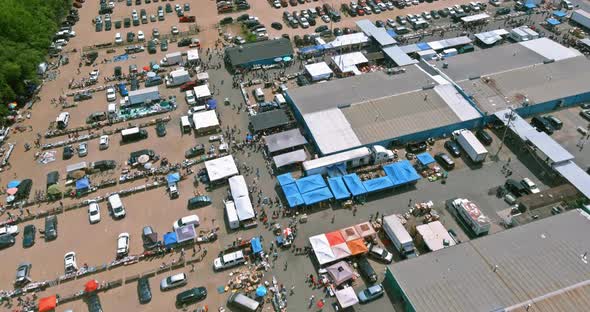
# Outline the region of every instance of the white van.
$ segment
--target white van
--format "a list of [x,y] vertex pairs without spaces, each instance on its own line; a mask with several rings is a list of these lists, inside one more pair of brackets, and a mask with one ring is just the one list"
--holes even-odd
[[274,101],[281,106],[286,105],[286,101],[283,95],[281,94],[276,94],[274,98]]
[[65,129],[68,125],[70,117],[70,113],[68,112],[63,112],[59,114],[59,115],[56,119],[57,127],[60,129]]
[[182,133],[189,133],[193,130],[192,129],[189,118],[188,116],[181,116],[181,125]]
[[566,9],[569,10],[573,9],[573,5],[571,1],[567,0],[562,0],[561,5],[561,7]]
[[119,195],[118,194],[114,194],[108,197],[108,201],[109,205],[114,217],[117,218],[124,218],[126,214],[126,212]]
[[234,230],[238,228],[239,228],[239,220],[235,206],[234,202],[227,200],[229,201],[224,201],[224,202],[226,213],[228,224],[230,229]]
[[255,312],[259,309],[260,305],[261,304],[257,301],[241,293],[236,292],[229,296],[228,300],[227,302],[228,306],[232,306],[236,307],[242,311]]
[[181,227],[192,224],[196,227],[199,225],[200,221],[199,217],[196,215],[190,215],[182,218],[173,223],[173,229],[175,230]]
[[244,258],[243,251],[240,250],[235,252],[229,253],[215,259],[213,265],[214,270],[217,271],[226,269],[242,264],[246,262],[246,259]]
[[264,93],[261,88],[256,88],[253,93],[256,100],[257,101],[264,101],[265,97],[264,98]]

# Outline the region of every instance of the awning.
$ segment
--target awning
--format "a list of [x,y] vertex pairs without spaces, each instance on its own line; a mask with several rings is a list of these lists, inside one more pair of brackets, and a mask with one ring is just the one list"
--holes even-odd
[[52,296],[42,298],[39,300],[38,311],[41,312],[47,312],[52,311],[56,308],[57,304],[57,299],[56,295],[52,295]]
[[309,240],[315,255],[320,265],[321,265],[337,260],[333,252],[325,235],[323,234],[310,237]]
[[305,203],[295,183],[290,183],[292,184],[283,185],[282,187],[285,197],[287,200],[290,208],[293,208],[304,204]]
[[366,246],[364,242],[364,239],[360,238],[355,240],[347,241],[346,243],[352,255],[364,254],[364,253],[368,252],[368,248]]
[[435,162],[434,158],[427,152],[422,153],[415,156],[422,165],[427,165]]
[[90,182],[87,176],[76,181],[76,190],[82,190],[87,189],[89,188]]
[[332,246],[332,250],[336,258],[341,259],[347,258],[348,257],[352,255],[352,253],[346,243],[342,243],[337,245]]
[[562,11],[558,10],[553,11],[553,16],[560,18],[567,16],[567,12]]
[[359,301],[353,288],[351,287],[347,287],[343,289],[335,291],[335,295],[337,299],[339,304],[343,309],[354,305],[358,303]]
[[363,223],[362,223],[355,225],[355,228],[360,235],[364,238],[370,236],[375,235],[376,233],[372,226],[369,222],[365,222]]
[[184,226],[180,227],[175,230],[176,238],[176,242],[181,243],[186,241],[193,240],[197,237],[197,235],[194,224],[189,224]]
[[334,195],[335,199],[338,200],[346,199],[350,198],[351,194],[346,187],[342,177],[340,176],[336,176],[338,177],[333,177],[328,179],[328,183],[331,190]]
[[318,189],[322,188],[327,186],[325,181],[321,175],[318,174],[305,177],[299,179],[295,182],[301,194],[305,193]]
[[553,18],[549,18],[545,21],[550,25],[552,26],[556,26],[560,24],[562,23],[558,20]]
[[333,198],[333,194],[330,191],[328,187],[324,187],[324,188],[317,189],[306,193],[301,194],[305,204],[307,205],[311,205],[328,200]]
[[340,232],[341,231],[334,231],[325,234],[330,246],[338,245],[346,242],[345,241],[345,240]]
[[358,233],[354,227],[349,227],[340,230],[342,236],[346,241],[350,241],[361,238],[361,237]]
[[371,193],[380,191],[391,188],[394,186],[391,180],[386,176],[384,177],[380,177],[369,180],[363,181],[363,185],[367,191],[367,192]]
[[306,154],[304,149],[301,149],[278,155],[272,158],[274,163],[277,168],[282,168],[282,167],[294,164],[301,163],[307,160],[307,154]]
[[343,176],[343,179],[348,189],[349,189],[353,196],[357,196],[364,195],[368,192],[367,191],[363,185],[362,181],[360,179],[357,174],[350,174]]
[[177,236],[175,232],[169,232],[163,235],[164,246],[167,247],[167,248],[172,246],[177,243]]
[[536,8],[537,5],[536,4],[532,2],[529,2],[525,4],[524,7],[528,9],[532,9]]
[[180,182],[180,174],[178,172],[174,172],[167,175],[167,181],[168,185],[171,185],[177,183],[179,180]]
[[260,113],[250,117],[250,122],[252,126],[252,131],[257,132],[264,130],[288,125],[290,122],[290,120],[284,109],[276,109],[271,111]]
[[226,156],[208,161],[205,162],[205,165],[210,181],[213,182],[227,178],[231,177],[239,173],[233,157],[232,155]]
[[212,110],[216,109],[217,105],[217,100],[213,99],[209,99],[207,102],[207,109]]
[[280,185],[282,186],[290,184],[295,183],[296,180],[293,178],[291,173],[287,173],[277,176],[277,179]]
[[251,239],[251,244],[252,252],[256,254],[262,252],[262,246],[259,237],[255,237]]
[[272,153],[280,151],[286,149],[303,145],[308,143],[307,141],[300,132],[299,129],[293,129],[262,137],[265,143],[269,152]]
[[558,172],[582,193],[585,197],[590,199],[590,175],[587,173],[575,163],[571,160],[564,163],[562,163],[552,166]]

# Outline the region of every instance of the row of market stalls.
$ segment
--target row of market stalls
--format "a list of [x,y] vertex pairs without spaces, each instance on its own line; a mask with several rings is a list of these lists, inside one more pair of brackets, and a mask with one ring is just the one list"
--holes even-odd
[[300,133],[299,129],[292,129],[263,137],[268,153],[272,156],[276,167],[279,168],[295,164],[299,164],[308,159],[308,157],[303,147],[308,143],[307,139]]
[[383,169],[386,175],[384,176],[362,181],[359,176],[355,173],[331,177],[326,180],[319,174],[312,175],[298,179],[294,179],[290,172],[276,177],[291,208],[304,205],[308,206],[334,198],[337,200],[344,200],[382,191],[417,182],[421,177],[408,160],[403,160],[384,166]]
[[320,234],[310,237],[309,241],[320,266],[353,256],[366,253],[368,249],[365,244],[365,239],[373,239],[377,234],[369,222],[365,222],[359,224],[331,232]]

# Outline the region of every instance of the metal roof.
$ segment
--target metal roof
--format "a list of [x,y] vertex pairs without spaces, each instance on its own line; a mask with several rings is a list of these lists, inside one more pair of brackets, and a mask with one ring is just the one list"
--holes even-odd
[[[430,311],[477,312],[503,311],[509,307],[515,307],[530,300],[553,296],[590,280],[590,266],[582,256],[590,249],[590,241],[582,238],[590,236],[590,216],[580,210],[574,210],[491,235],[420,256],[388,267],[393,276],[415,311],[426,312]],[[553,300],[551,304],[557,304],[556,311],[587,311],[586,299],[575,297],[585,295],[587,290],[577,294],[568,293],[578,299],[565,302]],[[555,310],[532,310],[536,311],[553,311]]]
[[288,125],[291,122],[285,110],[281,109],[276,109],[268,112],[260,113],[250,117],[250,122],[252,125],[254,132],[256,132],[276,127]]
[[498,41],[502,40],[504,38],[501,36],[505,36],[509,34],[509,32],[504,29],[496,29],[498,30],[494,30],[475,34],[475,37],[485,44],[490,45],[494,44]]
[[298,129],[293,129],[262,137],[269,151],[272,153],[286,149],[302,145],[307,144],[307,140],[303,137]]
[[303,149],[299,149],[294,151],[278,155],[272,158],[277,168],[281,168],[281,167],[297,163],[303,162],[307,159],[307,155]]
[[360,20],[356,22],[357,27],[368,36],[372,37],[378,42],[381,47],[384,47],[398,43],[392,36],[388,34],[386,29],[381,27],[376,27],[373,22],[367,19],[363,19],[365,20]]
[[479,13],[481,14],[477,14],[463,17],[461,19],[464,23],[468,23],[477,21],[484,20],[490,18],[490,17],[488,14],[484,13]]
[[572,161],[567,161],[567,162],[559,164],[554,165],[553,168],[558,172],[565,178],[575,187],[586,197],[590,199],[590,175]]
[[404,66],[417,63],[418,61],[409,57],[402,49],[397,46],[390,46],[382,49],[385,54],[394,62],[399,66]]
[[538,38],[540,39],[531,40],[518,43],[523,46],[548,59],[558,61],[583,55],[581,53],[573,48],[568,48],[554,41],[547,38]]
[[270,59],[287,55],[293,55],[293,51],[290,40],[283,38],[278,39],[261,41],[258,42],[250,43],[233,47],[229,47],[225,49],[225,54],[229,59],[233,66],[245,64],[257,61]]
[[532,129],[526,133],[526,139],[536,146],[539,150],[543,152],[552,162],[557,163],[573,159],[575,157],[570,153],[558,143],[551,138],[550,136],[543,132],[539,132],[535,129],[529,125]]

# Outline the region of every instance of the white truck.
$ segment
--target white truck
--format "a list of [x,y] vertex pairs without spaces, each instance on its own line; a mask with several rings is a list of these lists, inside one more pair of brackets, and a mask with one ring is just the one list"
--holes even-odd
[[152,86],[154,87],[149,87],[132,91],[129,92],[127,99],[123,106],[128,106],[142,104],[148,102],[160,101],[160,94],[157,86]]
[[160,62],[160,66],[173,66],[181,63],[183,59],[182,57],[182,53],[180,52],[175,52],[171,53],[168,53]]
[[181,68],[171,72],[167,75],[165,79],[167,88],[168,87],[172,87],[179,86],[191,80],[190,76],[187,70]]
[[383,229],[396,248],[404,258],[413,258],[418,255],[414,245],[414,243],[410,235],[404,226],[401,222],[398,216],[394,215],[390,215],[383,218]]
[[584,27],[587,29],[590,29],[590,13],[584,10],[580,9],[578,9],[573,12],[570,18],[570,20],[571,20]]
[[484,215],[476,204],[468,199],[460,198],[456,198],[448,201],[447,204],[448,208],[454,213],[455,213],[458,219],[462,220],[465,224],[476,236],[485,235],[489,232],[491,223],[488,217]]
[[479,163],[483,162],[486,158],[488,154],[487,150],[484,146],[476,137],[470,130],[465,129],[461,129],[453,132],[453,136],[461,147],[462,147],[467,154],[474,163]]

